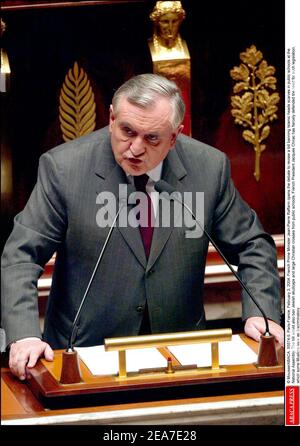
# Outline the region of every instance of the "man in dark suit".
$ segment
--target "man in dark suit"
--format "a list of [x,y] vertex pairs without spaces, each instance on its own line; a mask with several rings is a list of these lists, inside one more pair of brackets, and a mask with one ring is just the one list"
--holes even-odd
[[[25,379],[27,370],[34,366],[38,358],[43,355],[50,361],[53,357],[52,348],[66,348],[74,319],[110,228],[99,225],[99,213],[102,194],[109,192],[118,199],[120,185],[135,184],[136,189],[146,193],[150,213],[157,215],[162,203],[154,189],[155,182],[164,178],[177,192],[204,193],[204,222],[206,230],[216,239],[231,263],[238,265],[240,275],[259,301],[269,320],[270,330],[283,345],[283,331],[280,325],[280,287],[276,261],[276,252],[273,240],[263,229],[256,215],[240,197],[231,180],[229,162],[222,152],[181,134],[184,111],[184,104],[176,84],[160,76],[148,74],[134,77],[121,86],[114,96],[110,110],[109,127],[54,148],[41,156],[37,183],[24,210],[15,217],[14,229],[5,246],[2,258],[2,322],[10,349],[10,369],[21,379]],[[101,344],[106,337],[193,330],[205,328],[205,317],[202,297],[205,263],[208,247],[207,237],[186,237],[186,226],[179,227],[172,221],[169,227],[139,228],[128,225],[114,229],[82,310],[75,331],[75,345],[82,346]],[[37,283],[45,264],[55,252],[56,260],[47,308],[43,336],[40,332],[37,299]],[[245,333],[257,340],[266,329],[260,312],[245,292],[242,298]]]

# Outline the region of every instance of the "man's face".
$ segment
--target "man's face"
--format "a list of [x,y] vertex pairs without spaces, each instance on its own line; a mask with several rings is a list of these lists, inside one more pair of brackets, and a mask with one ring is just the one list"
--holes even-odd
[[167,98],[162,97],[157,99],[154,105],[146,109],[130,104],[125,97],[120,99],[116,112],[111,105],[109,128],[111,135],[111,140],[112,148],[116,161],[128,175],[139,175],[143,174],[157,166],[167,155],[169,151],[175,143],[178,133],[182,130],[182,125],[174,130],[171,125],[170,119],[172,115],[172,108]]

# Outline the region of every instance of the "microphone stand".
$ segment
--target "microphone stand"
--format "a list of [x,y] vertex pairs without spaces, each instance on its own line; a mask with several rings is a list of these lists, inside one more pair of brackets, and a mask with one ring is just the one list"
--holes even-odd
[[265,333],[260,336],[258,358],[256,365],[258,367],[271,367],[278,366],[278,359],[275,342],[275,337],[270,333],[268,320],[265,313],[248,288],[244,283],[227,259],[210,235],[196,218],[192,210],[180,199],[173,193],[177,191],[173,187],[163,180],[159,180],[155,185],[155,189],[159,192],[167,192],[169,195],[169,199],[176,201],[182,205],[192,216],[195,221],[222,258],[227,266],[251,299],[260,311],[264,319],[266,327]]
[[72,331],[68,341],[68,346],[66,350],[62,352],[62,367],[60,379],[60,384],[70,384],[82,382],[82,379],[80,371],[78,354],[73,345],[76,326],[78,319],[96,273],[99,265],[102,258],[118,217],[121,211],[128,202],[123,197],[122,200],[123,202],[118,211],[113,221],[106,239],[98,258],[90,279],[81,302],[74,319],[72,326]]

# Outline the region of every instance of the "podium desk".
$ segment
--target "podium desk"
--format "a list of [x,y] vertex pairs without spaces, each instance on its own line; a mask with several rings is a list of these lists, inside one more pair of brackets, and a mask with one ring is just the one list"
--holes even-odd
[[[82,424],[101,425],[185,425],[189,424],[206,425],[237,425],[242,424],[255,425],[284,425],[284,357],[282,349],[278,349],[278,355],[280,366],[273,369],[258,370],[254,364],[226,367],[227,371],[222,374],[204,374],[198,384],[193,378],[188,386],[188,376],[185,384],[158,387],[157,393],[147,393],[147,379],[143,381],[140,391],[134,399],[130,398],[130,388],[123,399],[123,394],[117,391],[113,400],[106,399],[105,404],[92,399],[88,402],[78,394],[74,404],[65,407],[63,398],[56,407],[48,408],[47,399],[40,398],[32,383],[19,381],[10,372],[7,366],[3,364],[1,375],[1,401],[2,425],[78,425]],[[39,361],[38,365],[32,370],[38,377],[41,370],[47,375],[45,368],[46,361]],[[243,335],[241,335],[250,347],[257,351],[258,344]],[[59,357],[59,350],[54,358]],[[55,364],[51,363],[52,369]],[[85,371],[83,375],[87,376]]]

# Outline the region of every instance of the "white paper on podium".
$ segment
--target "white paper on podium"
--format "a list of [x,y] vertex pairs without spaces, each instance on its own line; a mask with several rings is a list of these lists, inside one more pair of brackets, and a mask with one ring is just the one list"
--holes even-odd
[[[256,362],[257,358],[257,354],[237,335],[233,335],[231,341],[227,341],[219,342],[219,361],[220,365],[225,365],[246,364]],[[206,343],[204,344],[194,344],[174,346],[168,347],[182,365],[186,365],[197,364],[198,367],[204,367],[211,366],[211,343]]]
[[[76,349],[81,359],[89,369],[93,375],[114,375],[118,373],[119,368],[118,355],[117,351],[106,352],[103,345],[99,346],[85,347],[77,347]],[[155,368],[167,366],[167,361],[159,351],[155,348],[147,348],[143,349],[126,350],[126,368],[127,372],[135,372],[141,369]]]

